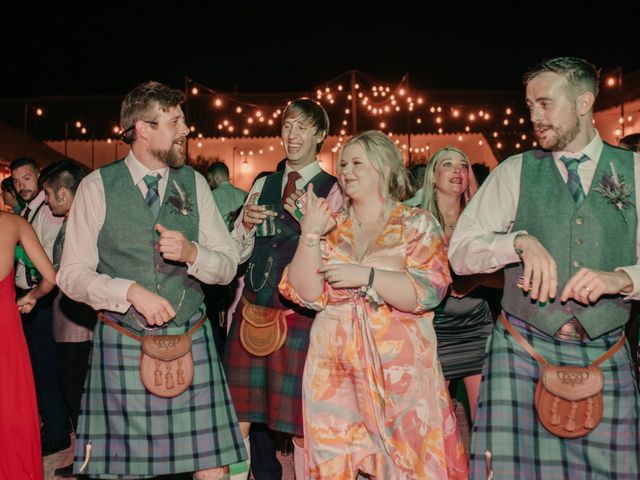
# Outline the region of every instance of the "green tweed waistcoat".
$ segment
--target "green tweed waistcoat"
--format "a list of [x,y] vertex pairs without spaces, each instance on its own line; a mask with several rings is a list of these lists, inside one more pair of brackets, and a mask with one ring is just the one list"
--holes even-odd
[[[520,183],[521,189],[513,231],[525,230],[541,242],[557,263],[558,285],[557,299],[544,303],[534,302],[515,285],[523,272],[523,263],[511,265],[505,268],[505,285],[502,306],[509,313],[526,321],[549,335],[553,335],[563,324],[575,317],[584,327],[591,339],[598,337],[625,324],[629,318],[630,303],[624,301],[620,295],[603,295],[594,305],[584,305],[572,300],[564,304],[558,299],[567,281],[583,267],[612,272],[617,267],[635,265],[637,261],[636,246],[637,224],[634,161],[632,152],[619,149],[605,144],[595,172],[590,190],[581,205],[577,206],[550,153],[537,150],[524,153]],[[621,209],[596,189],[603,177],[612,175],[612,166],[621,181],[632,187],[631,192],[626,198],[628,204]]]
[[[110,276],[132,280],[154,293],[168,300],[176,311],[174,325],[183,325],[200,309],[204,297],[199,282],[187,274],[187,264],[165,260],[156,248],[159,236],[154,227],[159,223],[168,229],[180,231],[191,241],[198,241],[199,221],[194,170],[186,166],[179,169],[170,169],[166,190],[157,219],[154,218],[138,186],[134,185],[131,175],[124,161],[119,161],[100,169],[105,194],[106,212],[105,220],[98,238],[99,263],[97,271]],[[111,316],[135,330],[142,331],[140,325],[146,322],[132,307],[123,315],[110,312]]]

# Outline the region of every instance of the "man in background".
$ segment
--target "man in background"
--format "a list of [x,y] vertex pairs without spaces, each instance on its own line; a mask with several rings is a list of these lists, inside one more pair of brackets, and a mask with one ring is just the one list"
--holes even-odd
[[246,197],[247,193],[243,190],[234,186],[229,179],[229,169],[225,163],[218,161],[211,164],[207,171],[207,179],[212,191],[215,202],[222,217],[226,224],[229,231],[232,230],[238,211],[242,206]]
[[[58,289],[54,289],[51,293],[39,300],[35,308],[29,313],[22,316],[23,326],[33,369],[39,411],[43,425],[41,430],[42,454],[46,456],[65,449],[70,446],[68,413],[59,387],[55,347],[52,331],[52,305]],[[20,157],[10,163],[11,176],[18,195],[27,203],[21,214],[33,227],[47,255],[52,259],[53,244],[63,222],[62,217],[55,217],[45,201],[45,194],[39,183],[40,170],[35,160],[27,157]],[[15,279],[17,296],[21,297],[37,284],[39,275],[26,256],[18,254]]]
[[[76,433],[84,382],[88,368],[91,349],[92,332],[96,321],[96,312],[86,304],[73,301],[59,290],[53,304],[53,336],[55,343],[59,380],[62,396],[65,402],[74,432]],[[55,240],[53,247],[53,265],[57,269],[61,259],[66,229],[66,221],[79,184],[86,172],[81,166],[70,160],[63,160],[52,165],[43,172],[42,179],[46,202],[55,216],[63,218],[64,222]],[[55,470],[55,475],[67,478],[73,476],[72,462]]]
[[[243,205],[246,197],[246,192],[232,184],[229,179],[229,169],[225,163],[218,161],[211,164],[207,170],[207,181],[212,190],[212,194],[216,205],[229,231],[231,231],[239,211]],[[240,281],[236,278],[229,285],[203,285],[208,316],[212,322],[214,340],[218,353],[222,358],[227,336],[227,313],[232,304]]]

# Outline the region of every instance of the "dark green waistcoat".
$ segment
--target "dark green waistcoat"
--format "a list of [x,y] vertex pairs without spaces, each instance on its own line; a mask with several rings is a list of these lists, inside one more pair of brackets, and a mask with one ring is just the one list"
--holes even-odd
[[[533,302],[515,285],[523,272],[522,263],[505,267],[505,285],[502,305],[507,312],[526,321],[549,335],[553,335],[563,324],[574,317],[578,319],[591,338],[596,338],[625,324],[629,318],[630,303],[622,300],[621,296],[603,296],[594,305],[586,306],[572,300],[564,304],[559,301],[560,294],[568,280],[582,267],[612,272],[616,267],[635,265],[637,260],[636,247],[637,217],[635,207],[635,177],[633,153],[605,144],[595,172],[590,190],[578,208],[555,164],[551,153],[540,151],[524,152],[520,182],[520,195],[513,231],[525,230],[540,241],[550,253],[557,263],[558,285],[558,298],[543,305],[538,302]],[[632,187],[633,191],[627,199],[632,205],[621,210],[596,190],[601,179],[612,174],[612,164],[620,179]]]
[[[272,237],[256,237],[254,249],[248,264],[245,279],[245,289],[246,297],[258,305],[286,309],[291,308],[299,311],[300,307],[285,299],[278,293],[278,285],[285,267],[291,262],[296,251],[301,231],[299,223],[283,208],[281,199],[282,191],[283,171],[279,171],[266,177],[264,185],[259,198],[259,204],[272,204],[277,209],[276,228],[276,234]],[[318,196],[326,198],[336,182],[336,178],[322,171],[309,182],[313,184],[314,193]]]
[[[154,293],[167,299],[176,311],[175,325],[183,325],[197,312],[203,301],[203,295],[199,282],[187,274],[187,264],[165,260],[155,247],[160,235],[155,231],[155,225],[159,223],[168,229],[182,232],[189,240],[198,241],[199,219],[194,170],[189,167],[169,170],[169,176],[162,206],[155,220],[138,186],[134,185],[131,175],[124,161],[119,161],[99,169],[105,190],[106,217],[98,238],[99,261],[98,272],[111,276],[132,280]],[[131,308],[124,316],[110,312],[116,319],[137,330],[141,330],[138,322],[145,324],[144,319]]]

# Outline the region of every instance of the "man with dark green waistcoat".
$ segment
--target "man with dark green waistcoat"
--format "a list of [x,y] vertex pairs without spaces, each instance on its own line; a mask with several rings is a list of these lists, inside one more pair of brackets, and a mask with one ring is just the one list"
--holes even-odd
[[[278,286],[284,269],[293,258],[300,236],[300,227],[296,219],[283,206],[301,193],[310,182],[317,196],[326,198],[332,211],[342,208],[342,194],[335,178],[321,170],[317,156],[329,130],[329,121],[326,111],[317,103],[307,98],[301,98],[290,103],[284,111],[281,130],[282,143],[287,156],[284,169],[258,180],[249,193],[248,199],[236,222],[232,235],[239,242],[241,263],[248,260],[244,282],[243,299],[238,305],[229,333],[225,353],[225,364],[231,393],[247,446],[250,425],[294,435],[294,458],[296,478],[303,479],[302,436],[302,375],[309,343],[309,333],[315,312],[303,309],[279,295]],[[248,352],[240,342],[240,325],[244,320],[245,308],[260,312],[266,318],[282,315],[286,316],[287,332],[282,347],[265,356],[259,356]],[[260,452],[261,458],[254,462],[253,474],[256,480],[281,479],[281,469],[275,457],[275,448],[265,433],[251,433],[252,452]],[[263,223],[267,216],[275,216],[275,230],[272,236],[257,237],[255,226]],[[271,205],[272,211],[265,211],[264,205]]]
[[[580,58],[564,57],[542,62],[525,75],[526,99],[539,149],[508,158],[495,169],[460,217],[450,245],[449,256],[453,270],[462,275],[506,269],[502,316],[489,342],[471,448],[471,478],[575,478],[639,478],[639,419],[640,405],[627,344],[615,350],[629,318],[630,300],[640,298],[640,269],[638,265],[638,204],[637,187],[640,183],[640,156],[604,143],[593,125],[593,107],[598,91],[598,74],[594,66]],[[567,438],[575,426],[570,419],[557,425],[566,430],[556,435],[541,424],[534,409],[534,395],[542,366],[523,349],[521,337],[552,365],[587,366],[610,350],[615,353],[600,365],[604,378],[602,419],[599,424],[578,438]]]
[[[237,271],[238,252],[212,199],[206,180],[191,168],[184,166],[184,147],[189,130],[180,106],[185,94],[156,82],[146,82],[133,89],[124,99],[121,109],[122,139],[132,147],[127,157],[90,174],[80,184],[69,216],[58,282],[65,293],[74,300],[84,302],[101,312],[101,321],[96,325],[90,371],[86,381],[78,427],[74,471],[88,474],[93,478],[135,478],[193,472],[195,479],[228,479],[228,465],[244,460],[245,452],[221,364],[214,347],[210,323],[201,321],[204,311],[201,283],[229,283]],[[150,393],[142,384],[139,370],[141,344],[133,336],[184,334],[191,330],[194,379],[183,393],[166,398]],[[155,381],[166,379],[167,390],[184,381],[178,372],[175,382],[168,373]]]

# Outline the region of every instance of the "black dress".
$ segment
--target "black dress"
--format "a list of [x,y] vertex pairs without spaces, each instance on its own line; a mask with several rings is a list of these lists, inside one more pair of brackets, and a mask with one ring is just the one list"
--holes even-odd
[[449,380],[480,374],[483,366],[486,342],[493,329],[493,317],[487,299],[489,295],[488,289],[479,287],[466,296],[461,298],[454,297],[449,294],[434,311],[434,325],[438,343],[438,355],[445,378]]

